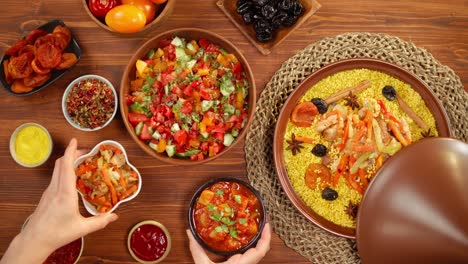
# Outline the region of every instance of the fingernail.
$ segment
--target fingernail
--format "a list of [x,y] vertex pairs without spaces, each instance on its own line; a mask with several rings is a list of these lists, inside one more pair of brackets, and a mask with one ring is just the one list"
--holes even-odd
[[110,214],[110,218],[109,216],[111,222],[113,222],[117,220],[118,219],[118,215],[114,213]]

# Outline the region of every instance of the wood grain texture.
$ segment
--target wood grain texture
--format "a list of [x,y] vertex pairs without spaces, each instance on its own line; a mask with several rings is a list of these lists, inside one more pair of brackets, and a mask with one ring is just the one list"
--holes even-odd
[[[284,60],[309,44],[322,38],[350,31],[363,31],[395,35],[426,49],[444,64],[452,68],[460,77],[466,90],[468,86],[468,1],[456,0],[437,1],[417,0],[398,1],[378,0],[321,0],[322,8],[268,56],[261,55],[216,6],[215,0],[197,1],[177,0],[173,14],[163,26],[143,36],[120,36],[103,30],[88,17],[80,1],[38,0],[19,1],[3,0],[0,21],[0,54],[26,32],[51,19],[60,18],[71,28],[82,48],[83,56],[78,65],[57,82],[42,91],[28,97],[15,97],[0,88],[0,196],[0,256],[4,253],[11,239],[18,233],[23,222],[34,209],[49,181],[55,159],[62,155],[65,146],[72,137],[77,137],[80,147],[91,149],[97,143],[106,139],[118,140],[126,149],[133,164],[138,167],[143,177],[143,189],[136,199],[118,208],[120,219],[105,229],[86,237],[84,254],[80,263],[133,263],[125,245],[127,233],[133,225],[142,220],[151,219],[158,220],[167,226],[173,238],[173,247],[166,263],[192,263],[185,232],[187,226],[187,207],[191,196],[197,187],[207,180],[219,176],[233,176],[246,179],[246,168],[242,143],[222,157],[209,164],[187,167],[181,170],[153,159],[138,148],[128,135],[119,114],[109,126],[99,132],[81,132],[71,127],[62,115],[60,103],[64,89],[74,79],[85,74],[99,74],[109,79],[118,88],[124,67],[134,51],[153,35],[172,28],[194,26],[210,30],[228,38],[242,51],[249,61],[254,72],[259,95],[265,85]],[[48,128],[54,140],[54,149],[51,159],[43,166],[33,169],[22,168],[14,162],[9,153],[9,137],[16,127],[25,122],[37,122]],[[307,263],[306,259],[287,247],[275,234],[270,251],[261,263]]]

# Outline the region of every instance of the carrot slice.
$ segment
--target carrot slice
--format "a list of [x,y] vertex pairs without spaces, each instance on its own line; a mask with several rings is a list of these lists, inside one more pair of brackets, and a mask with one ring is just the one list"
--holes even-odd
[[106,168],[102,168],[101,171],[101,175],[102,173],[104,183],[107,185],[111,193],[112,203],[114,206],[118,201],[116,191],[110,179],[107,171]]
[[295,139],[299,141],[301,141],[305,143],[311,144],[315,144],[316,143],[315,139],[307,137],[296,136]]
[[318,110],[316,106],[313,103],[309,102],[303,102],[295,106],[291,115],[291,122],[300,127],[307,127],[311,126],[314,118],[314,116],[318,114]]
[[371,145],[356,145],[352,147],[352,150],[358,152],[364,152],[373,151],[375,150],[375,146]]
[[409,144],[403,136],[393,120],[389,120],[388,123],[389,126],[391,130],[397,139],[404,146],[408,146]]
[[137,189],[138,188],[137,185],[134,185],[128,189],[124,192],[122,193],[121,198],[122,200],[126,198],[135,192]]
[[358,173],[360,180],[361,184],[364,189],[367,189],[368,183],[368,179],[366,178],[366,174],[364,170],[365,169],[360,168],[358,169]]

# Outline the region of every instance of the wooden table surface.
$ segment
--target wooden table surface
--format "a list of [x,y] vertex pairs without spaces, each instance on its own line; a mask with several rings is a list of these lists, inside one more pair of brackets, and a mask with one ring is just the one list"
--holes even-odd
[[[0,55],[25,32],[46,21],[56,18],[62,19],[72,30],[81,46],[84,55],[78,65],[61,79],[46,89],[29,97],[15,97],[0,89],[0,215],[0,256],[4,253],[11,239],[18,233],[23,222],[33,211],[50,179],[55,159],[62,155],[66,145],[73,136],[78,139],[80,147],[89,149],[102,140],[111,139],[118,141],[126,148],[131,161],[140,171],[144,178],[142,191],[136,199],[117,209],[120,219],[103,230],[87,236],[83,256],[80,263],[131,263],[132,259],[125,246],[127,233],[134,224],[144,219],[155,219],[166,225],[172,236],[172,250],[165,262],[176,263],[192,263],[185,232],[187,226],[187,209],[190,197],[199,185],[211,178],[228,175],[246,179],[246,165],[242,144],[210,164],[180,168],[165,164],[153,159],[137,147],[126,130],[119,113],[109,126],[99,132],[82,132],[71,127],[64,118],[61,109],[62,93],[70,81],[84,74],[97,74],[108,78],[114,85],[118,85],[124,68],[134,51],[153,35],[172,28],[193,26],[207,29],[226,37],[242,50],[253,70],[259,94],[272,75],[286,59],[309,44],[322,38],[352,31],[361,31],[385,33],[400,37],[428,50],[440,61],[454,70],[460,77],[465,87],[468,87],[468,2],[463,0],[415,0],[399,1],[377,0],[319,0],[323,6],[316,14],[268,56],[261,55],[223,14],[212,0],[195,1],[177,0],[172,16],[165,24],[144,36],[134,37],[123,37],[104,31],[90,19],[80,1],[42,0],[19,1],[13,0],[2,0],[2,14],[0,18]],[[17,165],[9,154],[9,137],[16,127],[27,122],[37,122],[48,128],[54,140],[54,149],[50,160],[40,168],[28,169]],[[306,259],[287,247],[277,236],[273,235],[271,250],[261,263],[307,263]]]

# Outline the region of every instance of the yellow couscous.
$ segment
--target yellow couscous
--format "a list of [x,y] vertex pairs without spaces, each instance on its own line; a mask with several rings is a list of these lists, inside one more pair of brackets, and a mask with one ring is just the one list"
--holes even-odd
[[[416,124],[414,120],[403,111],[397,100],[389,101],[382,94],[383,87],[392,86],[396,92],[430,129],[431,136],[437,136],[435,120],[421,96],[407,84],[391,76],[380,72],[367,69],[358,69],[339,72],[321,80],[307,91],[298,103],[309,102],[314,98],[326,98],[342,90],[353,86],[365,80],[370,81],[370,87],[361,92],[356,94],[359,107],[352,109],[346,101],[342,99],[328,106],[327,113],[314,115],[311,126],[298,126],[289,119],[286,130],[284,141],[284,156],[289,179],[295,191],[309,207],[325,218],[341,226],[355,228],[355,219],[345,211],[350,202],[356,205],[360,203],[365,188],[385,160],[403,147],[422,138],[425,131]],[[311,189],[310,184],[306,184],[306,178],[307,170],[310,164],[321,164],[328,168],[330,177],[327,181],[318,177],[315,189]],[[294,154],[289,147],[293,134],[303,140],[300,151]],[[316,144],[323,144],[326,148],[326,157],[319,157],[311,153]],[[323,188],[329,188],[335,191],[339,195],[333,200],[325,200],[322,196]],[[327,129],[333,129],[332,138],[324,136]],[[396,135],[392,129],[397,128]]]

